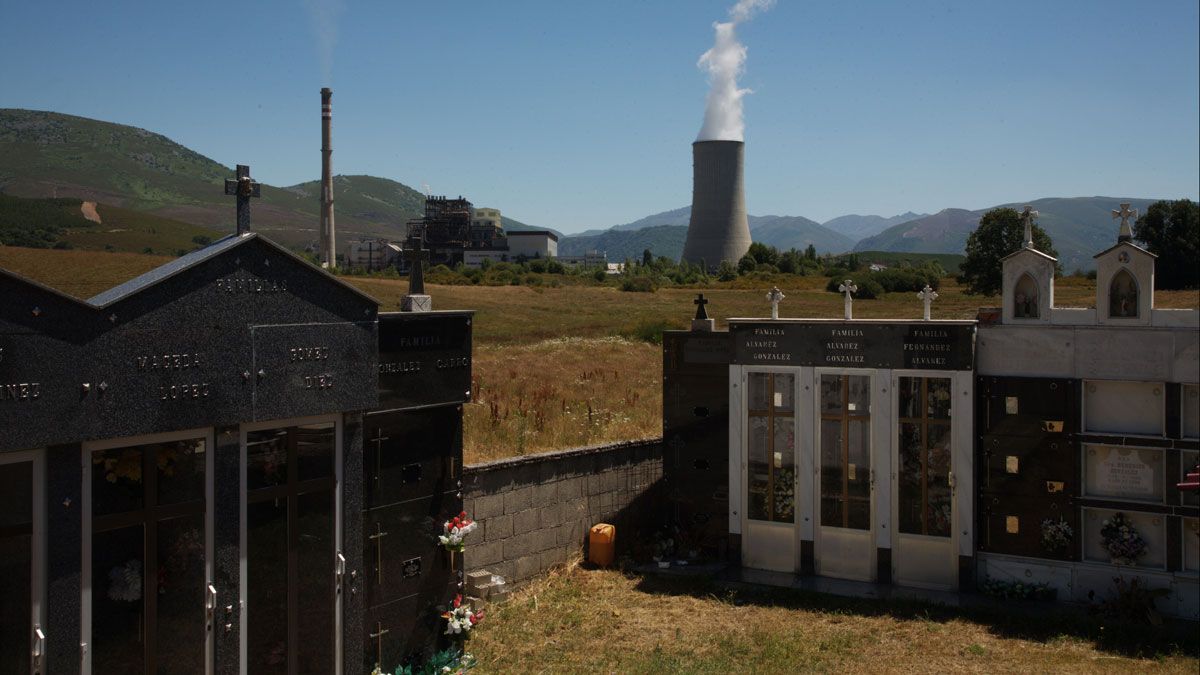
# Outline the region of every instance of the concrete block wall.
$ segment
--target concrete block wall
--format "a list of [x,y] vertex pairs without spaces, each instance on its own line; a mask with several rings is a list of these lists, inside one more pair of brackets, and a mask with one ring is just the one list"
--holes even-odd
[[520,584],[583,552],[588,529],[598,521],[616,524],[618,552],[635,530],[655,524],[657,492],[662,474],[662,447],[661,438],[518,457],[468,466],[464,470],[464,509],[480,525],[467,541],[464,566],[467,572],[483,569],[503,576],[509,584]]

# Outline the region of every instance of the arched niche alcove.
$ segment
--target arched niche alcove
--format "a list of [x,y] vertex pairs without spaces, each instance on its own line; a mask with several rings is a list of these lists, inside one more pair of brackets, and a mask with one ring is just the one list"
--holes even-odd
[[1037,283],[1029,273],[1024,273],[1018,279],[1015,285],[1011,296],[1013,304],[1012,314],[1014,318],[1023,319],[1039,318],[1039,293]]
[[1113,276],[1109,286],[1109,318],[1135,318],[1139,316],[1139,288],[1135,278],[1127,269],[1121,269]]

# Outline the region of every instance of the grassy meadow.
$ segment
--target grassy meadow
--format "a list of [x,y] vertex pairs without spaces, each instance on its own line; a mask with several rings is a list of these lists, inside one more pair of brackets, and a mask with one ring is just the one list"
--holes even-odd
[[1010,602],[966,610],[911,601],[855,600],[780,589],[728,590],[705,581],[633,576],[610,570],[588,570],[569,565],[529,584],[503,604],[492,606],[468,644],[483,673],[772,673],[823,672],[945,673],[950,672],[1022,673],[1116,673],[1135,672],[1196,673],[1198,666],[1194,626],[1172,622],[1160,627],[1113,623],[1063,607],[1040,607],[1014,611]]
[[[826,277],[779,276],[741,279],[700,288],[664,288],[652,293],[623,292],[611,285],[515,286],[426,285],[437,309],[476,309],[473,401],[465,407],[465,458],[468,463],[556,449],[658,436],[661,432],[661,352],[657,342],[663,329],[687,328],[696,308],[692,302],[698,291],[711,301],[706,308],[721,328],[729,317],[760,317],[769,314],[765,291],[777,283],[786,296],[780,307],[782,317],[841,317],[842,296],[825,291]],[[0,267],[23,274],[84,299],[170,260],[164,256],[0,247]],[[944,279],[933,312],[934,318],[971,319],[979,307],[996,305],[998,298],[967,295],[952,278]],[[922,305],[913,293],[888,293],[878,299],[855,301],[856,318],[920,318]],[[361,277],[344,278],[381,301],[383,311],[396,311],[408,285],[405,280]],[[1094,307],[1094,282],[1082,277],[1065,277],[1056,283],[1056,303],[1061,306]],[[1155,306],[1182,308],[1200,306],[1200,291],[1158,291]]]

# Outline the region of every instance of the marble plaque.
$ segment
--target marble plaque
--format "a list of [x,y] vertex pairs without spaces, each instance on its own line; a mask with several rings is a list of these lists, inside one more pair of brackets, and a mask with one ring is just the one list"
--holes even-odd
[[1158,502],[1162,500],[1163,490],[1163,451],[1158,449],[1145,449],[1095,445],[1087,445],[1084,450],[1086,473],[1085,492],[1088,496]]

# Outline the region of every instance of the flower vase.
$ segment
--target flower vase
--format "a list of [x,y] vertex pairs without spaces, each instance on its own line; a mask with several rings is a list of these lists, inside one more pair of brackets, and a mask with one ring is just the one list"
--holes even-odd
[[1125,557],[1119,557],[1115,556],[1110,558],[1110,563],[1114,565],[1121,566],[1132,566],[1135,564],[1133,560],[1129,558]]

